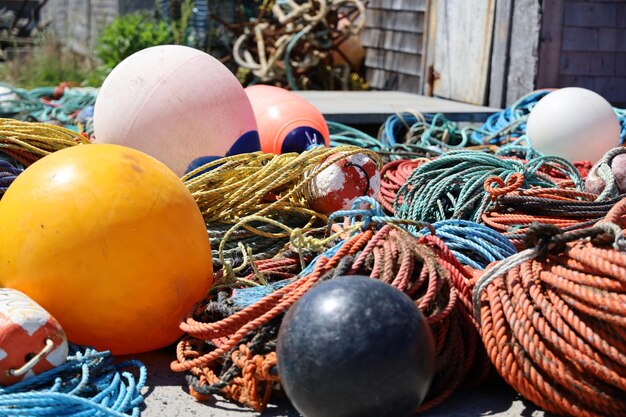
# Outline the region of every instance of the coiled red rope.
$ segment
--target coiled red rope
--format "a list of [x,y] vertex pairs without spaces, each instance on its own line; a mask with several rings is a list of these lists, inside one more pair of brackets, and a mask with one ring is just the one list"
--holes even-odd
[[481,335],[491,361],[502,377],[522,395],[549,412],[578,416],[626,416],[626,257],[621,218],[626,211],[626,199],[620,201],[607,215],[604,222],[590,228],[564,233],[554,226],[533,226],[528,231],[538,245],[500,262],[471,282],[475,287],[474,299],[480,302],[476,313],[480,320]]

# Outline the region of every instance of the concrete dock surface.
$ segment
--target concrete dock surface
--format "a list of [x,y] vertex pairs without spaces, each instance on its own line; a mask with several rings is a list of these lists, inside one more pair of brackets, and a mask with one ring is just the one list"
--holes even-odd
[[[175,357],[174,346],[165,349],[136,356],[148,367],[148,378],[147,385],[144,389],[145,401],[145,409],[141,412],[141,417],[190,417],[194,416],[211,417],[300,417],[299,413],[284,398],[270,405],[266,411],[261,414],[219,397],[212,402],[202,403],[196,401],[188,394],[184,376],[170,371],[169,364]],[[419,415],[423,417],[477,417],[482,416],[505,417],[554,417],[553,415],[542,411],[516,393],[502,380],[494,377],[474,388],[460,389],[439,406]]]

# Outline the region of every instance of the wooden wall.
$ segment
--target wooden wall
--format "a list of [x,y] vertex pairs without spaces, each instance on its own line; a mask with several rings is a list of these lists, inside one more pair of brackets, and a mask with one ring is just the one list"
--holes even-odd
[[361,36],[363,45],[367,48],[365,62],[367,81],[373,89],[406,91],[416,93],[422,92],[425,70],[424,66],[425,44],[425,35],[427,28],[427,20],[428,0],[370,0],[367,8],[366,19],[366,26]]
[[589,0],[585,1],[563,0],[546,1],[541,35],[539,69],[536,87],[557,87],[578,86],[593,90],[600,94],[615,105],[626,107],[626,0]]
[[49,23],[49,27],[55,32],[62,42],[68,46],[75,52],[86,56],[91,54],[96,41],[105,26],[121,13],[126,13],[143,8],[151,8],[155,5],[153,0],[49,0],[42,10],[41,21]]

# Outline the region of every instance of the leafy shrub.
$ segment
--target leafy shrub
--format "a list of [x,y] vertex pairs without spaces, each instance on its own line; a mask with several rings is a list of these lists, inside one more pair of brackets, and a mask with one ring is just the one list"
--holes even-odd
[[96,55],[103,63],[107,67],[112,69],[120,62],[127,57],[140,50],[153,46],[174,43],[174,38],[170,26],[166,23],[162,21],[156,21],[147,13],[136,12],[118,17],[104,29],[97,42],[95,50]]

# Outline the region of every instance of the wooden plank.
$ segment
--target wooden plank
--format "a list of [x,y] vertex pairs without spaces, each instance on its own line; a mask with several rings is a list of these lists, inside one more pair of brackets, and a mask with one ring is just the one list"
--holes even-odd
[[433,87],[434,95],[469,103],[482,104],[486,102],[489,69],[495,7],[495,0],[477,0],[473,1],[459,0],[438,1],[436,26],[434,68],[441,78],[436,79]]
[[423,32],[424,23],[423,20],[423,13],[391,10],[382,10],[366,9],[366,16],[367,26],[371,28],[376,28],[392,30],[406,31],[415,33],[419,33]]
[[510,52],[511,53],[510,60],[509,73],[507,79],[507,95],[505,104],[508,105],[512,104],[521,97],[536,89],[535,81],[537,77],[539,37],[541,22],[541,5],[535,0],[516,0],[513,15]]
[[370,47],[408,53],[421,53],[423,46],[423,35],[419,33],[401,32],[397,31],[385,30],[374,28],[364,28],[364,29],[361,35],[361,41],[364,47],[368,48]]
[[488,103],[493,106],[500,107],[504,106],[506,98],[507,83],[511,37],[511,29],[513,13],[512,7],[513,5],[513,0],[497,0],[496,5],[492,53],[490,67],[489,98]]
[[422,79],[423,81],[421,89],[418,93],[433,97],[433,87],[434,79],[433,75],[434,67],[435,48],[436,28],[438,4],[438,0],[429,0],[428,7],[428,11],[425,16],[425,36],[423,46],[423,70]]
[[293,91],[317,107],[327,119],[347,124],[369,123],[376,124],[382,124],[389,115],[405,111],[410,111],[422,113],[443,113],[449,120],[462,121],[483,121],[490,115],[500,110],[499,109],[468,104],[410,93],[394,91]]
[[427,0],[370,0],[367,6],[368,8],[377,9],[391,9],[401,11],[399,10],[410,11],[418,11],[422,12],[426,11],[426,7]]
[[564,5],[564,0],[553,0],[544,2],[539,45],[539,58],[537,74],[537,88],[549,88],[558,86],[563,27]]

